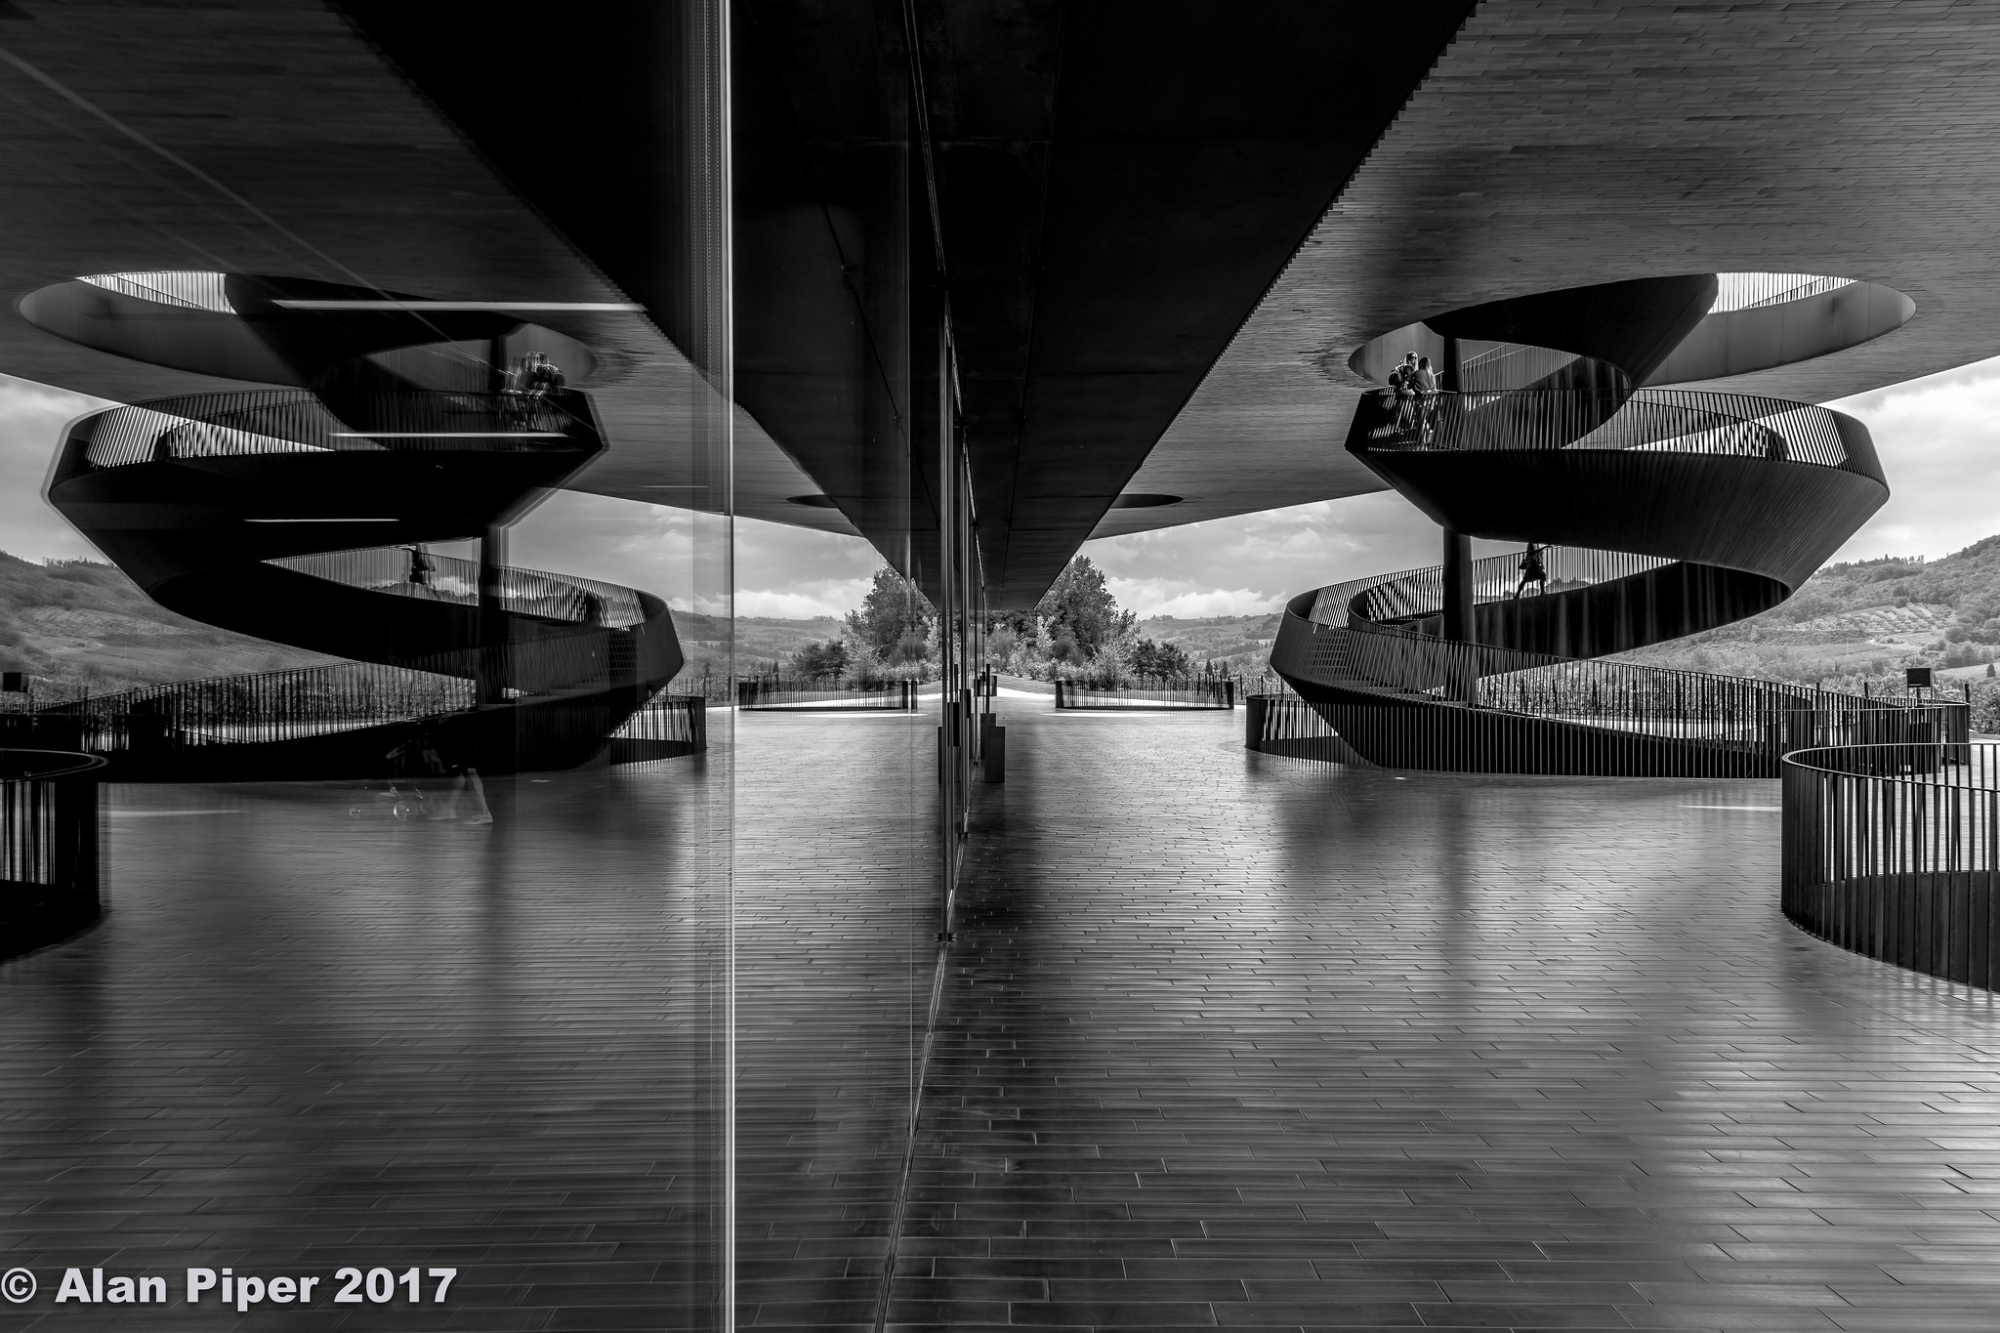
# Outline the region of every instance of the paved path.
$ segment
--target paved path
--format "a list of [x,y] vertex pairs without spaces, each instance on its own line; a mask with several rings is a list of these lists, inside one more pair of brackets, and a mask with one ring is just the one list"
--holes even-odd
[[[1244,753],[1231,714],[1059,714],[1024,702],[1009,708],[1009,784],[985,793],[891,1311],[903,1326],[1724,1328],[1949,1330],[1999,1327],[1999,1024],[1989,999],[1837,952],[1794,933],[1773,912],[1775,785],[1442,779],[1347,771]],[[0,967],[0,1267],[32,1266],[46,1283],[36,1303],[0,1309],[0,1330],[231,1326],[178,1300],[190,1264],[272,1276],[359,1266],[460,1268],[446,1305],[260,1306],[240,1322],[274,1329],[628,1329],[681,1325],[711,1251],[719,923],[700,849],[732,816],[715,778],[736,763],[739,1287],[744,1327],[873,1328],[932,958],[927,839],[933,717],[743,716],[736,746],[709,759],[495,785],[496,827],[349,817],[351,788],[309,785],[121,789],[112,796],[113,917],[74,943]],[[174,1278],[167,1308],[52,1305],[50,1287],[68,1265]]]
[[[27,1306],[0,1305],[0,1331],[229,1327],[238,1316],[182,1303],[187,1266],[323,1278],[313,1308],[263,1303],[241,1318],[259,1328],[646,1329],[686,1325],[715,1254],[722,900],[701,850],[730,831],[721,770],[736,762],[739,1265],[745,1319],[819,1328],[875,1315],[935,953],[928,843],[935,718],[747,715],[736,747],[691,760],[490,783],[497,824],[395,820],[349,784],[118,787],[108,793],[112,916],[87,936],[0,967],[0,1268],[31,1267],[43,1289]],[[444,1305],[422,1300],[334,1307],[326,1277],[348,1265],[460,1269]],[[166,1307],[53,1304],[63,1268],[170,1279]]]
[[1776,913],[1776,783],[1432,778],[1343,770],[1244,752],[1238,715],[1060,715],[1018,706],[1009,713],[1009,783],[984,806],[919,1150],[915,1216],[900,1245],[892,1318],[900,1326],[1625,1329],[1992,1330],[2000,1324],[2000,1027],[1994,999],[1840,952],[1797,933]]

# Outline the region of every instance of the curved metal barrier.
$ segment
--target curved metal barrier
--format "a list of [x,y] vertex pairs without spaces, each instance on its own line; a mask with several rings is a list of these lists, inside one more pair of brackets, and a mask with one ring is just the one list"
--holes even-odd
[[1282,694],[1253,694],[1245,697],[1245,746],[1250,750],[1273,755],[1338,763],[1365,763],[1315,710],[1302,699]]
[[859,678],[790,678],[774,675],[738,678],[736,685],[738,708],[751,711],[830,711],[863,710],[914,712],[917,707],[918,685],[915,681]]
[[1128,687],[1103,688],[1072,681],[1055,681],[1054,706],[1060,710],[1233,710],[1236,704],[1236,682],[1232,677],[1143,678]]
[[1799,927],[1843,948],[1926,974],[1991,990],[2000,988],[2000,914],[1994,907],[2000,885],[2000,745],[1983,744],[1894,744],[1805,749],[1786,756],[1783,767],[1782,910]]
[[568,767],[590,758],[677,673],[683,660],[665,603],[636,589],[554,573],[490,566],[424,553],[421,544],[481,535],[541,489],[561,483],[604,447],[583,394],[324,389],[189,395],[99,411],[72,425],[48,487],[50,501],[159,603],[213,625],[354,660],[324,668],[178,683],[52,707],[37,718],[38,732],[109,756],[115,781],[376,776],[411,762],[499,771]]
[[98,780],[106,761],[90,755],[41,750],[0,749],[0,958],[9,958],[55,942],[93,923],[101,916],[98,799]]

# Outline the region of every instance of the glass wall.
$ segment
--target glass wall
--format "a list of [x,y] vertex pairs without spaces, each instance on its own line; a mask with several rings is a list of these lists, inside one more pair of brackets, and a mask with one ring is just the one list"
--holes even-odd
[[[544,6],[271,5],[247,11],[46,7],[8,39],[9,178],[36,184],[0,205],[1,264],[21,305],[0,324],[7,461],[23,495],[0,518],[5,810],[9,872],[0,888],[0,1075],[7,1296],[32,1317],[86,1303],[104,1324],[213,1326],[219,1312],[301,1306],[403,1327],[729,1327],[747,1258],[779,1260],[778,1300],[826,1268],[772,1242],[825,1215],[880,1250],[911,1077],[913,849],[930,768],[914,714],[856,724],[737,712],[736,434],[748,433],[752,474],[790,466],[778,430],[735,403],[729,21],[721,1],[547,15]],[[32,749],[94,760],[95,823],[78,839],[78,806]],[[906,526],[907,493],[863,486],[877,531]]]
[[[764,22],[764,5],[737,7],[735,110],[739,444],[738,659],[743,705],[737,715],[738,1294],[745,1322],[872,1326],[885,1293],[890,1243],[904,1213],[903,1180],[937,954],[937,797],[940,653],[933,587],[927,596],[921,451],[934,448],[936,314],[926,310],[924,197],[908,102],[907,54],[888,36],[849,46],[846,20]],[[805,492],[778,499],[754,462],[765,436],[803,469]],[[829,42],[849,52],[848,85],[829,89],[822,70]]]

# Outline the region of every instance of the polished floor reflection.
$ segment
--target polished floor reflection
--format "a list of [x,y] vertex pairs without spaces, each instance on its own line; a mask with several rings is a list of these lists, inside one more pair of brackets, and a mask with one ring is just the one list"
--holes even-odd
[[738,1316],[743,1326],[874,1329],[905,1153],[922,1036],[936,970],[936,898],[932,824],[937,712],[927,714],[861,713],[738,715],[737,996]]
[[1844,953],[1799,934],[1777,914],[1777,783],[1396,776],[1246,753],[1229,716],[1062,716],[1018,705],[1009,712],[1009,780],[986,801],[924,1114],[911,1221],[900,1242],[891,1326],[1093,1328],[1992,1329],[2000,1308],[2000,1017],[1991,998]]
[[[35,1270],[43,1288],[8,1327],[222,1326],[214,1292],[198,1308],[182,1304],[187,1266],[323,1278],[312,1309],[264,1304],[246,1319],[279,1327],[568,1328],[684,1325],[703,1288],[714,1142],[709,1009],[719,900],[699,859],[713,818],[711,764],[682,762],[488,783],[496,823],[397,818],[360,788],[340,783],[110,788],[111,916],[90,935],[0,968],[0,1241],[7,1263]],[[443,1305],[426,1276],[420,1300],[336,1307],[327,1298],[336,1268],[458,1268]],[[52,1303],[62,1268],[167,1276],[166,1308]]]
[[[1988,1329],[2000,1304],[2000,1019],[1988,997],[1832,950],[1786,926],[1775,910],[1775,783],[1443,778],[1343,770],[1244,752],[1232,714],[1067,714],[1008,700],[1009,782],[983,790],[889,1309],[892,1326]],[[458,1266],[449,1303],[258,1311],[274,1327],[609,1329],[686,1324],[705,1261],[718,930],[700,851],[728,821],[720,777],[735,765],[739,1314],[743,1327],[874,1328],[934,957],[928,803],[935,715],[748,715],[710,758],[490,784],[496,824],[396,819],[340,784],[115,789],[111,798],[112,917],[94,933],[0,969],[0,1245],[51,1284],[67,1266],[176,1277],[164,1311],[39,1302],[8,1311],[10,1327],[212,1326],[177,1300],[187,1265],[263,1273]]]

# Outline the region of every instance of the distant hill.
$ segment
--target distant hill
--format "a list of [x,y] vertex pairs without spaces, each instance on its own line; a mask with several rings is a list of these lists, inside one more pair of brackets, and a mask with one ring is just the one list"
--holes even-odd
[[[840,619],[827,616],[805,619],[741,616],[734,620],[736,670],[740,673],[753,673],[770,664],[781,662],[805,644],[841,638],[844,625]],[[674,688],[695,689],[705,669],[718,678],[727,674],[722,665],[730,625],[717,618],[693,612],[675,611],[673,617],[686,662]]]
[[1161,616],[1139,621],[1135,628],[1138,637],[1181,647],[1198,664],[1211,661],[1220,669],[1255,673],[1264,670],[1281,620],[1279,612],[1253,615],[1188,618]]
[[[1788,603],[1750,620],[1633,653],[1620,660],[1857,689],[1862,681],[1894,685],[1907,665],[1936,665],[1949,678],[1983,678],[2000,650],[2000,535],[1938,560],[1884,558],[1831,565],[1816,573]],[[0,552],[0,669],[29,671],[44,695],[99,693],[171,681],[322,665],[338,660],[208,626],[156,606],[118,568],[94,560],[34,564]],[[1254,674],[1264,669],[1281,616],[1150,617],[1136,625],[1138,636],[1180,646],[1197,662]],[[738,670],[782,660],[804,644],[840,637],[842,622],[834,617],[796,619],[744,616],[733,623]],[[678,611],[674,619],[689,663],[683,681],[719,665],[728,627],[714,617]]]
[[[77,560],[36,565],[0,551],[0,670],[23,670],[36,678],[36,693],[53,698],[87,691],[96,694],[174,681],[325,665],[342,660],[211,627],[154,604],[125,573],[107,563]],[[805,643],[839,637],[842,622],[831,617],[797,620],[738,616],[734,625],[738,665],[781,659]],[[712,617],[681,611],[673,616],[691,671],[698,676],[703,665],[719,661],[726,636],[724,623]]]
[[1988,666],[2000,652],[2000,536],[1993,536],[1936,561],[1890,557],[1830,565],[1815,573],[1788,602],[1755,618],[1623,656],[1620,660],[1853,689],[1865,681],[1878,685],[1897,684],[1906,666],[1931,665],[1949,679],[1986,678]]
[[88,691],[95,694],[172,681],[324,664],[339,660],[218,629],[176,614],[152,602],[123,572],[108,564],[81,560],[37,565],[0,552],[0,669],[30,672],[39,695],[58,696]]
[[[1818,572],[1789,601],[1759,617],[1621,656],[1617,660],[1858,690],[1864,681],[1876,687],[1899,686],[1905,666],[1931,665],[1949,680],[1986,679],[1988,665],[2000,656],[2000,535],[1940,559],[1888,557],[1829,565]],[[1281,616],[1274,614],[1197,618],[1155,617],[1138,623],[1139,636],[1179,645],[1195,659],[1254,673],[1264,668]]]

